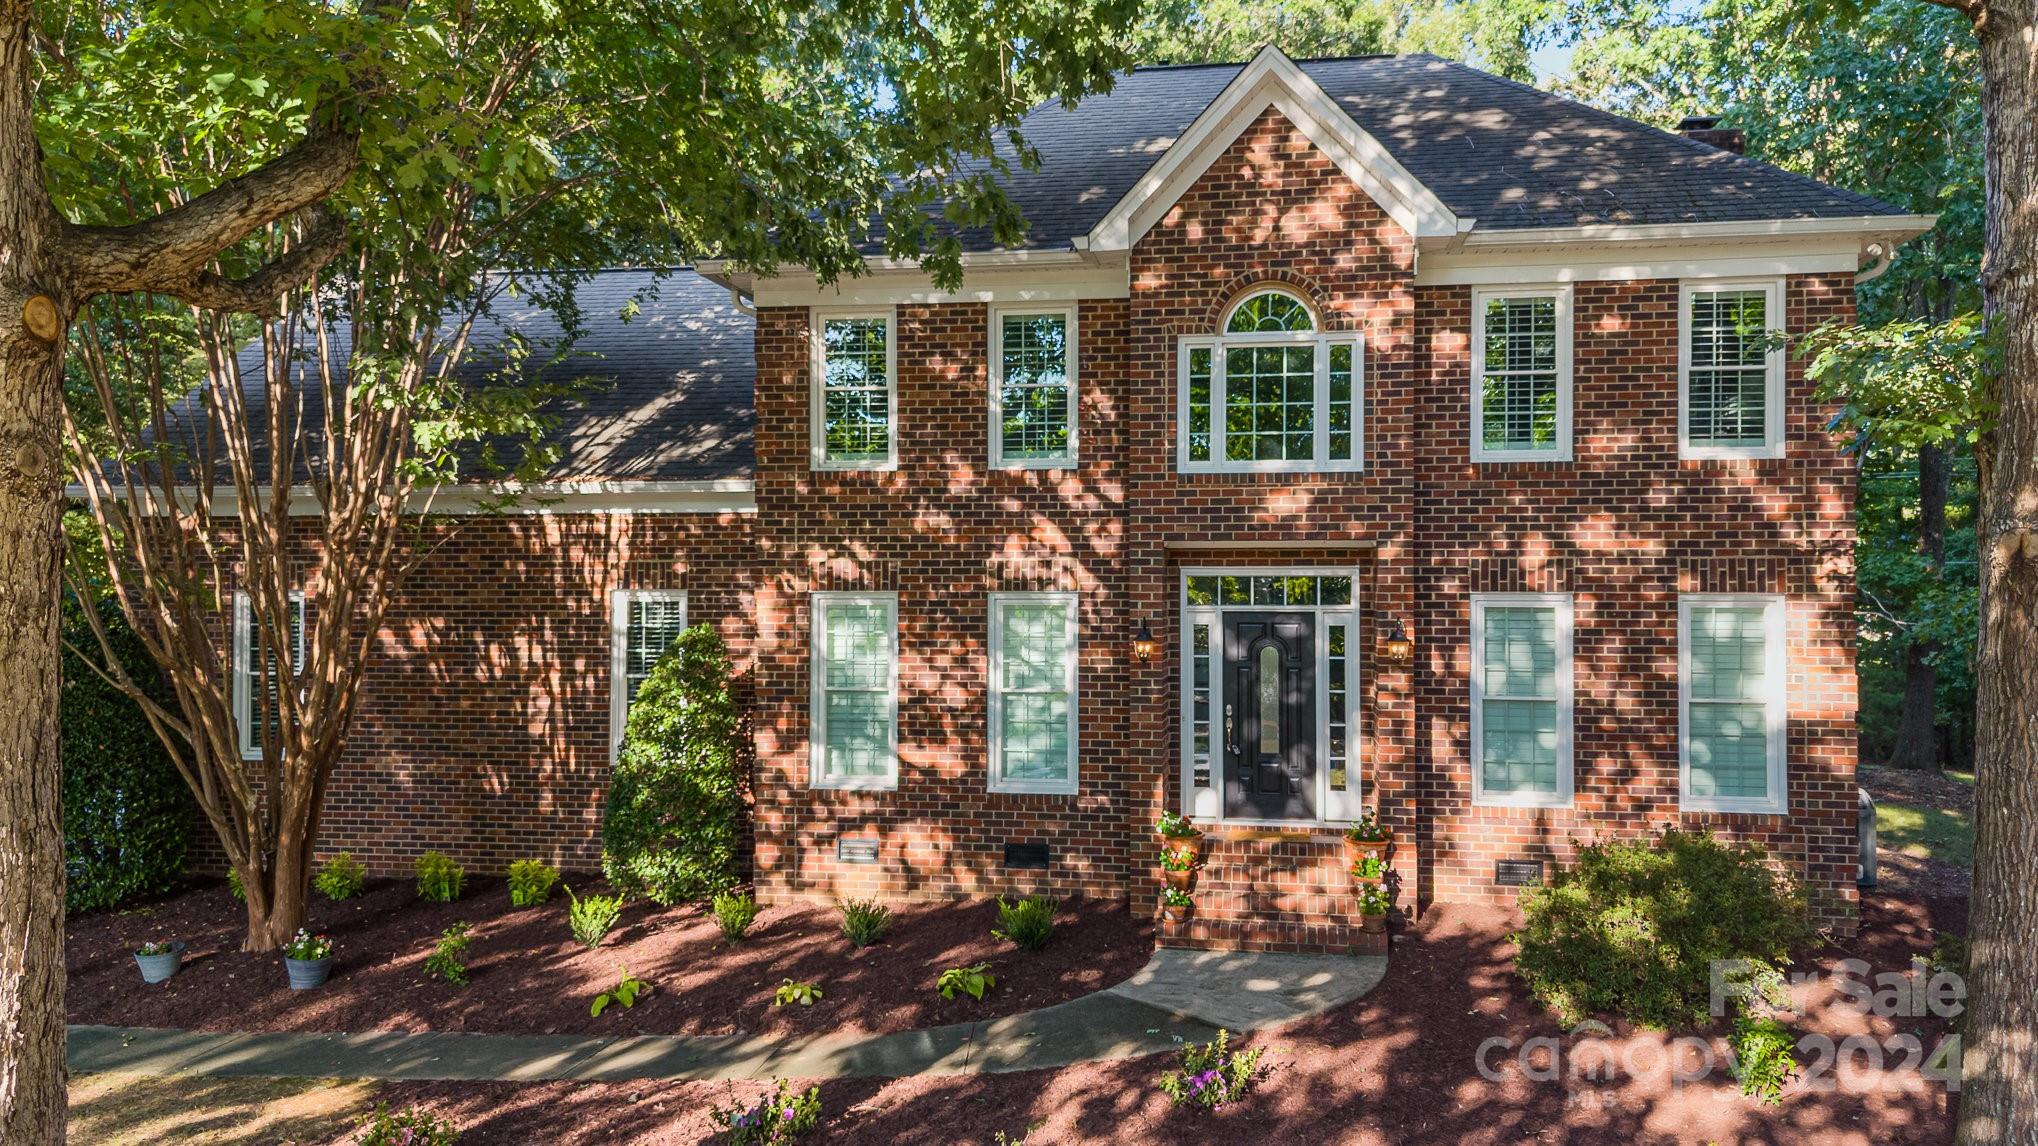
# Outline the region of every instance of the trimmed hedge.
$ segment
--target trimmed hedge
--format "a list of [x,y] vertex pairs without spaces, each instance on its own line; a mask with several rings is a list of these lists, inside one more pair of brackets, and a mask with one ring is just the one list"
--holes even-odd
[[744,825],[742,723],[732,688],[732,668],[726,647],[714,628],[701,623],[683,632],[654,668],[631,703],[623,741],[606,798],[603,827],[604,874],[617,890],[664,905],[706,899],[739,882],[738,853]]
[[[60,713],[67,888],[66,910],[74,914],[168,893],[185,874],[186,840],[199,821],[190,791],[136,704],[65,648]],[[136,680],[157,684],[155,696],[167,704],[172,702],[146,652],[112,601],[96,604],[119,660]],[[62,604],[66,644],[94,653],[98,643],[78,602],[67,593]]]
[[1729,845],[1709,834],[1668,830],[1655,839],[1597,844],[1581,848],[1576,865],[1557,871],[1551,884],[1522,895],[1525,926],[1512,937],[1519,947],[1516,966],[1537,997],[1568,1025],[1605,1012],[1647,1027],[1705,1026],[1709,1021],[1711,972],[1715,960],[1746,960],[1776,976],[1787,966],[1792,948],[1813,938],[1805,902],[1796,884],[1770,867],[1765,850],[1752,843]]

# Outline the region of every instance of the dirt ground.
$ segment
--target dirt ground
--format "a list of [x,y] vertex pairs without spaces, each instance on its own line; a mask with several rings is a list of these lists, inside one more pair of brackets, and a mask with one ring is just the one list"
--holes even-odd
[[1967,897],[1972,883],[1968,864],[1947,859],[1971,850],[1974,787],[1971,776],[1964,780],[1944,772],[1864,766],[1857,770],[1857,779],[1879,806],[1877,859],[1879,890],[1890,894],[1929,898]]
[[[1053,939],[1043,951],[1027,952],[990,935],[997,922],[996,903],[898,905],[890,932],[879,944],[858,951],[840,934],[838,913],[827,907],[767,908],[741,944],[728,945],[703,909],[632,904],[601,948],[590,951],[571,939],[564,895],[536,908],[512,908],[501,880],[472,880],[462,899],[451,904],[420,903],[409,881],[376,881],[364,896],[339,903],[315,900],[310,924],[335,940],[336,962],[328,985],[305,993],[287,990],[279,958],[239,951],[246,913],[222,885],[196,889],[144,910],[83,916],[71,922],[67,936],[69,1022],[204,1030],[393,1031],[626,1034],[887,1032],[1017,1013],[1100,990],[1132,976],[1152,948],[1150,929],[1118,902],[1074,901],[1064,904]],[[468,986],[454,986],[426,975],[422,965],[440,931],[458,919],[473,926]],[[163,985],[142,985],[129,953],[144,940],[178,938],[191,945],[181,972]],[[988,961],[999,982],[983,1001],[941,999],[933,986],[942,969]],[[633,1007],[589,1015],[592,997],[614,985],[624,968],[653,988]],[[824,998],[813,1006],[772,1006],[773,993],[785,978],[817,982]]]
[[[1387,981],[1357,1003],[1259,1038],[1272,1070],[1256,1094],[1213,1115],[1174,1111],[1154,1086],[1168,1056],[1085,1065],[1054,1072],[896,1080],[836,1080],[820,1083],[826,1119],[817,1141],[848,1143],[1031,1143],[1445,1143],[1460,1146],[1523,1142],[1876,1144],[1945,1142],[1952,1126],[1948,1092],[1880,1049],[1891,1040],[1913,1035],[1929,1050],[1946,1029],[1939,1019],[1879,1018],[1848,1007],[1829,981],[1798,988],[1799,1035],[1863,1039],[1845,1065],[1799,1082],[1773,1108],[1742,1096],[1726,1071],[1722,1031],[1706,1032],[1717,1066],[1699,1078],[1697,1050],[1664,1033],[1629,1030],[1566,1032],[1532,1000],[1511,970],[1510,913],[1488,908],[1439,907],[1399,937]],[[460,1122],[464,1146],[525,1142],[674,1144],[706,1141],[712,1131],[708,1107],[753,1102],[762,1083],[508,1084],[387,1084],[377,1094],[395,1105],[423,1102]],[[1859,957],[1878,970],[1903,971],[1912,955],[1930,952],[1934,927],[1965,930],[1965,900],[1909,900],[1869,897],[1861,935],[1809,954],[1800,969],[1829,971],[1837,960]],[[1543,1080],[1554,1050],[1565,1056],[1553,1079]],[[1691,1078],[1683,1082],[1667,1065],[1675,1054]]]
[[70,1116],[68,1141],[79,1146],[145,1146],[168,1142],[223,1146],[288,1146],[347,1139],[355,1114],[372,1106],[373,1083],[321,1079],[157,1078],[121,1073],[75,1074],[70,1081]]

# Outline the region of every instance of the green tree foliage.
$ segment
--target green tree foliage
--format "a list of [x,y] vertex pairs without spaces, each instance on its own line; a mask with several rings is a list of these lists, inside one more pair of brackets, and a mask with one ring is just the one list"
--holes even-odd
[[[67,874],[66,909],[73,913],[112,907],[169,891],[184,874],[187,838],[198,816],[181,776],[134,702],[70,650],[98,646],[78,599],[67,594],[63,602],[64,657],[60,713],[62,740],[65,850]],[[135,675],[161,692],[143,651],[112,602],[96,602],[100,617],[115,648]]]
[[603,822],[604,872],[612,885],[628,895],[646,897],[661,905],[705,899],[738,882],[737,856],[743,832],[744,743],[727,648],[713,627],[700,623],[679,635],[631,700],[623,741],[606,798]]
[[1381,53],[1427,52],[1469,62],[1491,72],[1526,82],[1533,79],[1530,58],[1537,46],[1551,38],[1552,22],[1563,8],[1556,0],[1277,0],[1269,4],[1248,0],[1160,0],[1146,8],[1142,22],[1133,30],[1132,53],[1141,64],[1242,62],[1265,44],[1274,44],[1294,58]]

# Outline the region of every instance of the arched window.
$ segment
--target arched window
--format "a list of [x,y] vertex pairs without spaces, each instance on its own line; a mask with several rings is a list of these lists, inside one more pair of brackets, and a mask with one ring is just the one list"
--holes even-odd
[[1184,471],[1353,470],[1362,468],[1362,344],[1358,333],[1319,333],[1313,312],[1301,299],[1286,290],[1266,289],[1249,293],[1228,311],[1217,335],[1183,338],[1178,365],[1180,424],[1179,465]]

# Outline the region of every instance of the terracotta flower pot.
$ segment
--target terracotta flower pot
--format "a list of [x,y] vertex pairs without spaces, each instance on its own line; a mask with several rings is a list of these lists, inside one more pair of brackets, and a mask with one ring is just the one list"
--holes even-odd
[[1378,934],[1387,932],[1387,916],[1384,912],[1376,914],[1360,914],[1361,930],[1366,933]]
[[1192,909],[1192,905],[1174,905],[1163,903],[1161,910],[1161,918],[1164,923],[1172,925],[1179,925],[1185,923],[1188,919]]
[[1203,835],[1199,832],[1190,836],[1177,836],[1163,837],[1163,850],[1170,855],[1186,857],[1192,865],[1200,859]]
[[1185,892],[1191,891],[1196,871],[1192,868],[1184,870],[1163,869],[1163,875],[1166,887]]
[[1344,839],[1349,865],[1367,857],[1377,856],[1385,860],[1390,856],[1393,846],[1393,833],[1389,829],[1386,839],[1375,841],[1357,841],[1348,837]]

